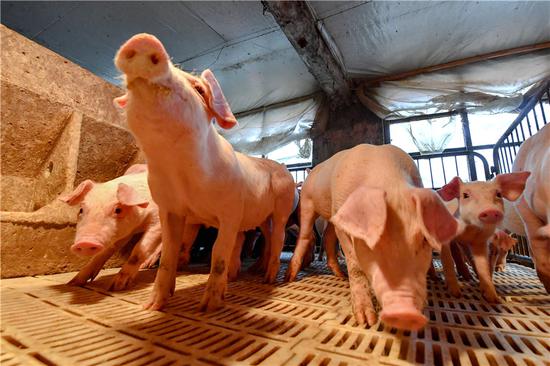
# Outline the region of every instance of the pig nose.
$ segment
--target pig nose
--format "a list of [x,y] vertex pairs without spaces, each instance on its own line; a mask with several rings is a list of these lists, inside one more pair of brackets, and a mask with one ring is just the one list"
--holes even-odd
[[115,64],[119,70],[126,74],[129,82],[134,78],[140,77],[149,80],[160,78],[165,75],[169,69],[169,57],[161,42],[153,35],[143,33],[134,36],[121,46],[115,57]]
[[426,325],[427,321],[426,317],[419,312],[416,308],[413,308],[404,306],[402,307],[397,306],[387,309],[383,309],[380,316],[382,321],[386,324],[390,326],[398,329],[411,330],[418,330],[422,328]]
[[489,209],[484,211],[479,214],[479,218],[483,223],[492,224],[496,223],[502,220],[504,214],[500,211],[492,209]]
[[76,254],[84,256],[91,256],[96,254],[100,252],[104,247],[102,244],[90,242],[80,242],[73,244],[71,247],[71,251]]

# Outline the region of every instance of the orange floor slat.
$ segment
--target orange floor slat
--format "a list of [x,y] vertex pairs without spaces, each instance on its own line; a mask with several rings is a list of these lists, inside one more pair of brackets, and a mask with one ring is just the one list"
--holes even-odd
[[348,281],[332,276],[321,262],[314,262],[312,267],[302,272],[295,283],[283,283],[287,260],[284,260],[276,285],[263,284],[261,277],[243,273],[237,281],[229,284],[225,307],[213,313],[202,313],[197,310],[208,277],[206,266],[195,266],[178,276],[175,294],[163,312],[144,311],[141,306],[149,297],[155,270],[142,271],[137,284],[130,291],[110,292],[105,290],[116,270],[102,270],[99,279],[83,288],[64,285],[74,274],[64,274],[1,280],[1,343],[0,361],[2,365],[285,365],[292,366],[405,365],[412,364],[466,366],[500,365],[519,366],[550,366],[550,300],[532,269],[509,263],[505,272],[495,274],[496,287],[506,300],[505,304],[491,305],[482,300],[475,282],[464,284],[464,297],[457,299],[450,296],[441,282],[429,282],[428,302],[424,312],[430,321],[423,330],[412,332],[389,329],[380,323],[368,328],[357,325],[350,310]]

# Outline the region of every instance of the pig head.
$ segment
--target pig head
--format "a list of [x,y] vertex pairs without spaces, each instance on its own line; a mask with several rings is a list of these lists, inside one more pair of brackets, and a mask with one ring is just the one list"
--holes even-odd
[[458,177],[453,178],[453,180],[440,189],[438,192],[445,201],[450,201],[454,199],[458,199],[458,214],[462,222],[467,225],[472,225],[481,228],[489,228],[489,231],[494,232],[494,228],[503,220],[504,214],[504,206],[503,197],[510,201],[514,201],[519,198],[522,193],[529,173],[527,172],[496,175],[498,176],[494,180],[487,182],[475,182],[465,183]]
[[432,250],[440,250],[442,243],[448,243],[456,234],[458,223],[450,214],[437,194],[431,190],[420,188],[407,188],[396,194],[389,195],[385,190],[360,185],[346,200],[331,219],[336,228],[339,238],[343,235],[348,236],[352,243],[361,268],[368,277],[375,293],[382,306],[381,319],[386,323],[397,328],[410,329],[420,329],[426,324],[426,318],[421,314],[426,297],[426,276],[432,256]]
[[71,206],[80,205],[80,209],[78,215],[75,241],[70,250],[76,254],[86,256],[96,255],[107,247],[131,235],[142,222],[142,210],[148,206],[150,201],[145,197],[141,197],[135,189],[124,183],[118,183],[116,189],[105,183],[95,183],[90,180],[85,180],[72,192],[59,198]]

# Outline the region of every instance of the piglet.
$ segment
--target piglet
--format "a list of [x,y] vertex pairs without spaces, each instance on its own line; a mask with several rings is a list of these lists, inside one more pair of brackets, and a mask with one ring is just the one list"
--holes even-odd
[[299,238],[289,269],[288,278],[293,281],[300,268],[300,261],[295,261],[294,256],[301,256],[308,248],[312,239],[311,231],[315,220],[319,215],[334,225],[336,235],[345,253],[351,291],[352,310],[358,322],[373,325],[376,321],[376,314],[370,297],[371,287],[382,308],[380,316],[383,322],[393,327],[414,330],[422,328],[427,321],[422,312],[426,296],[426,277],[433,249],[439,250],[441,245],[455,236],[458,224],[433,190],[421,188],[422,182],[417,168],[412,159],[403,150],[391,145],[377,146],[362,144],[353,148],[339,152],[313,169],[304,183],[301,194],[301,222]]
[[[454,243],[464,246],[471,252],[480,284],[482,295],[488,302],[495,303],[500,301],[493,283],[488,258],[487,244],[490,237],[494,234],[497,227],[502,221],[504,214],[503,198],[513,202],[522,194],[526,181],[530,173],[524,172],[497,175],[494,180],[486,182],[475,182],[465,183],[457,176],[438,191],[442,198],[447,202],[458,198],[458,208],[455,215],[460,221],[460,233],[453,239]],[[460,297],[461,291],[454,268],[450,245],[445,245],[442,249],[441,258],[443,266],[443,271],[450,291],[453,296]]]
[[490,262],[490,268],[492,272],[501,272],[505,270],[506,260],[507,255],[509,250],[517,243],[517,240],[502,230],[497,230],[493,236],[489,240]]
[[546,125],[538,132],[523,143],[520,148],[513,165],[513,172],[531,171],[533,175],[527,180],[524,195],[516,202],[516,208],[524,224],[538,277],[549,294],[550,292],[550,125]]
[[114,253],[125,245],[134,234],[143,233],[140,239],[133,248],[129,258],[115,277],[111,285],[112,290],[121,290],[127,288],[137,275],[139,269],[150,266],[155,263],[160,254],[161,231],[157,205],[152,201],[147,182],[147,169],[145,165],[134,165],[128,169],[125,175],[104,183],[96,183],[90,180],[84,180],[73,192],[58,198],[72,206],[79,205],[80,209],[78,214],[75,240],[70,250],[77,255],[93,257],[68,284],[82,286],[89,280],[93,280],[102,268],[104,264]]

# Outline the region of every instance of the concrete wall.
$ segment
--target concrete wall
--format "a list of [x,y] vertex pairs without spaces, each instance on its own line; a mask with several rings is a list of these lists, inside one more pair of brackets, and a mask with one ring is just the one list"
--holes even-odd
[[334,110],[327,108],[322,108],[317,115],[314,127],[312,133],[313,145],[312,160],[315,165],[329,158],[337,152],[364,143],[379,145],[384,143],[383,133],[383,125],[382,120],[357,101],[348,105],[342,106]]
[[[144,161],[131,135],[127,130],[123,114],[115,109],[112,102],[114,97],[122,95],[123,91],[47,49],[0,25],[1,49],[1,154],[1,277],[10,277],[71,271],[79,269],[86,261],[71,254],[68,249],[73,240],[78,208],[68,206],[56,199],[60,194],[69,192],[85,178],[101,182],[112,179],[122,174],[130,164]],[[114,258],[108,265],[120,264],[120,258]]]

